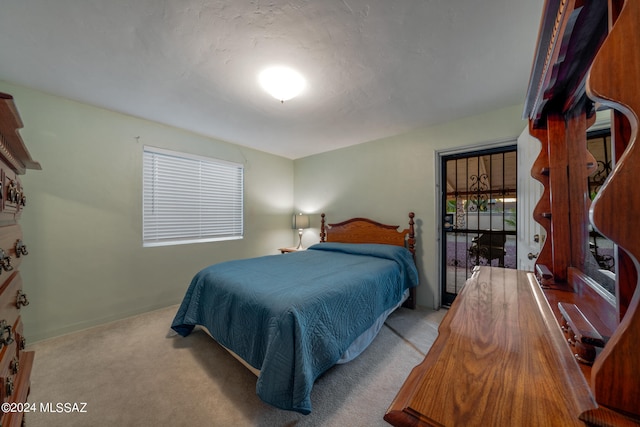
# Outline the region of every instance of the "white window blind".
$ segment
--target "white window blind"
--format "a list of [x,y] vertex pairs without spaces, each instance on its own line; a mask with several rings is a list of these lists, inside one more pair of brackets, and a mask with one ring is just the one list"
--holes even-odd
[[243,165],[220,160],[196,156],[145,146],[143,158],[143,246],[159,246],[209,241],[239,239],[243,237]]

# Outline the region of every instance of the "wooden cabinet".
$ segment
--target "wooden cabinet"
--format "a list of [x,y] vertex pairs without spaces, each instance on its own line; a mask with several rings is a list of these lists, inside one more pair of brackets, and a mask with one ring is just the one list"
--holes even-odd
[[596,407],[581,371],[533,273],[523,271],[493,267],[481,267],[476,270],[454,302],[439,328],[439,335],[423,362],[412,371],[384,418],[395,426],[538,426],[549,425],[584,426],[578,415]]
[[[30,386],[30,376],[34,359],[34,352],[25,350],[26,340],[21,315],[21,309],[29,304],[29,300],[23,289],[23,282],[20,273],[22,262],[29,254],[28,246],[23,238],[21,226],[17,223],[27,203],[27,197],[19,177],[29,169],[40,169],[40,165],[32,160],[18,132],[22,124],[12,97],[6,94],[0,93],[0,184],[2,185],[0,205],[0,403],[22,403],[26,402]],[[0,425],[4,427],[9,426],[20,426],[23,422],[23,414],[19,412],[0,413]]]

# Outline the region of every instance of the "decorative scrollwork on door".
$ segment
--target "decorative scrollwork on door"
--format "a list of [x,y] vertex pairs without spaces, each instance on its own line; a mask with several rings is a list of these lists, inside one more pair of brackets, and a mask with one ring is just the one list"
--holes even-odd
[[611,172],[612,168],[611,161],[605,162],[601,160],[597,160],[597,170],[589,179],[590,193],[590,197],[592,200],[595,196],[597,194]]
[[475,194],[470,196],[467,208],[467,212],[485,211],[487,210],[488,200],[486,193],[490,190],[489,178],[486,173],[481,173],[483,174],[469,176],[469,192]]

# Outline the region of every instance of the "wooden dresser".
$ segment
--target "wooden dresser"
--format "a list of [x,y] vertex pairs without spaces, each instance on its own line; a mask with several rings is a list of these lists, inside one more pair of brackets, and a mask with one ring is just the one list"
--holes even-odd
[[384,418],[395,426],[585,426],[578,417],[581,413],[596,407],[580,368],[570,352],[565,338],[545,297],[533,274],[518,270],[493,267],[479,267],[467,282],[441,323],[438,337],[423,362],[413,370]]
[[[22,231],[18,222],[22,212],[27,204],[27,198],[19,177],[28,169],[40,169],[40,165],[32,160],[18,132],[22,125],[20,117],[14,104],[12,96],[0,92],[0,182],[2,186],[0,205],[0,387],[1,403],[22,403],[26,402],[30,386],[30,375],[34,359],[34,352],[25,350],[25,340],[20,310],[30,302],[22,289],[22,279],[20,273],[21,262],[29,253],[28,246],[22,237]],[[20,407],[16,405],[8,412],[0,412],[0,426],[21,426],[23,419],[23,413],[19,411]]]
[[[480,266],[457,297],[440,326],[439,335],[423,362],[412,370],[384,418],[396,426],[640,426],[640,214],[640,142],[638,138],[640,114],[640,0],[545,0],[542,20],[523,117],[528,119],[529,133],[540,141],[542,147],[530,174],[545,187],[532,216],[544,229],[547,235],[536,262],[536,273]],[[596,110],[610,109],[613,153],[610,174],[592,201],[586,178],[596,170],[596,160],[587,149],[587,131],[595,121]],[[612,242],[616,261],[615,294],[604,288],[601,267],[592,268],[588,230],[596,230]]]

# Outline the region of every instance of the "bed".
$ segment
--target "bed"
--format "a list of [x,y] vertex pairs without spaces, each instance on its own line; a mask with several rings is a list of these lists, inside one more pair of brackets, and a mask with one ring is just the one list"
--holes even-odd
[[355,218],[336,224],[325,224],[325,214],[321,215],[320,242],[302,251],[220,263],[207,267],[196,274],[188,288],[171,326],[174,331],[183,336],[190,334],[195,327],[202,327],[218,342],[258,375],[256,393],[265,402],[278,408],[308,414],[312,410],[310,396],[314,381],[336,363],[346,363],[359,355],[373,340],[388,315],[402,304],[415,308],[415,287],[419,284],[415,260],[414,213],[409,213],[409,228],[398,231],[399,226],[385,225],[366,218]]

